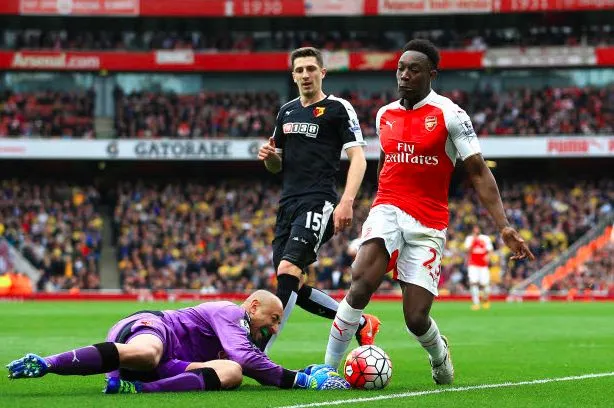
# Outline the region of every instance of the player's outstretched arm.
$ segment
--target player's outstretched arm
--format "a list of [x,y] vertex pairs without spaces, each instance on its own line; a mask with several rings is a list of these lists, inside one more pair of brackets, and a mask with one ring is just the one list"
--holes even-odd
[[505,243],[512,251],[514,255],[511,259],[522,259],[527,258],[533,261],[534,257],[525,242],[515,229],[509,225],[494,176],[486,164],[481,154],[478,153],[466,158],[463,163],[466,170],[479,197],[481,202],[486,208],[493,218],[497,227],[499,230]]

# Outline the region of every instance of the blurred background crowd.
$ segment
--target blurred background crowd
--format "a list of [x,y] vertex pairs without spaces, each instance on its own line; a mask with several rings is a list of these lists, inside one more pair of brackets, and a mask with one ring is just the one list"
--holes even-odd
[[[240,292],[257,288],[272,288],[275,284],[271,247],[280,187],[269,182],[229,179],[223,181],[155,183],[144,181],[119,183],[113,194],[115,200],[106,217],[112,224],[112,245],[124,291],[190,289],[205,293]],[[528,243],[537,259],[534,263],[509,261],[510,253],[502,244],[489,217],[472,189],[458,189],[449,202],[451,216],[446,248],[443,259],[440,286],[441,293],[462,294],[467,292],[465,238],[476,224],[493,239],[495,250],[489,257],[494,293],[506,293],[515,284],[554,259],[613,209],[614,200],[614,180],[610,178],[598,182],[548,183],[525,182],[503,183],[501,192],[509,219]],[[23,253],[43,274],[39,287],[49,291],[74,288],[95,289],[100,287],[99,276],[103,221],[105,214],[101,213],[100,192],[92,186],[81,186],[59,183],[42,185],[13,180],[3,182],[0,200],[0,233]],[[356,205],[352,229],[336,236],[322,248],[318,261],[310,268],[308,278],[321,289],[342,289],[348,287],[351,266],[356,249],[354,240],[360,236],[360,228],[369,211],[374,189],[366,185]],[[562,287],[614,290],[614,273],[610,245],[589,261],[596,266],[588,275],[585,267],[561,283]],[[387,291],[397,288],[389,276],[380,290]]]
[[[276,113],[283,102],[276,91],[246,92],[227,92],[201,91],[195,94],[177,94],[173,92],[125,92],[118,88],[115,92],[115,106],[114,125],[116,136],[120,138],[174,138],[181,139],[267,136],[272,134]],[[614,130],[614,84],[604,88],[588,87],[545,88],[537,89],[522,87],[500,92],[488,88],[466,91],[457,89],[441,92],[468,111],[479,136],[550,135],[579,135],[612,134]],[[78,92],[47,91],[28,93],[0,92],[0,137],[32,137],[95,138],[93,125],[95,94],[93,90]],[[375,137],[375,116],[379,108],[396,99],[395,92],[389,91],[376,92],[355,90],[343,90],[338,94],[352,103],[358,115],[365,137]]]

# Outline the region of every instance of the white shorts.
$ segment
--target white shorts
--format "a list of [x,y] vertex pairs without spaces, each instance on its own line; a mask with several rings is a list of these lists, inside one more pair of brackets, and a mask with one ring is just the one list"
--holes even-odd
[[388,266],[388,271],[393,270],[393,275],[395,279],[422,287],[437,296],[440,273],[440,264],[446,238],[446,229],[440,230],[426,227],[410,215],[395,206],[384,204],[372,208],[362,228],[361,244],[373,238],[382,238],[390,257],[390,262]]
[[486,266],[480,267],[482,266],[468,265],[468,277],[470,285],[476,285],[486,286],[490,284],[490,269]]

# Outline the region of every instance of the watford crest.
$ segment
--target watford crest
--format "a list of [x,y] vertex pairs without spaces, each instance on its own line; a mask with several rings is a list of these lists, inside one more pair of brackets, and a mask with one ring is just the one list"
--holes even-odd
[[435,116],[429,116],[425,118],[425,126],[426,130],[431,131],[437,126],[437,117]]
[[313,114],[315,118],[322,116],[325,112],[326,107],[316,107],[315,109],[314,107]]

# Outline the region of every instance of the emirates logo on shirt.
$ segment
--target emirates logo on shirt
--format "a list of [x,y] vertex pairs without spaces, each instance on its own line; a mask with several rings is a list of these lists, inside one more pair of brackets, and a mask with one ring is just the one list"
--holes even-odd
[[425,155],[416,153],[416,144],[399,142],[397,145],[397,151],[388,153],[385,154],[385,162],[390,163],[409,163],[414,164],[436,166],[440,163],[437,155]]
[[436,116],[427,116],[425,119],[425,126],[426,130],[431,131],[436,127],[438,123],[437,118]]

